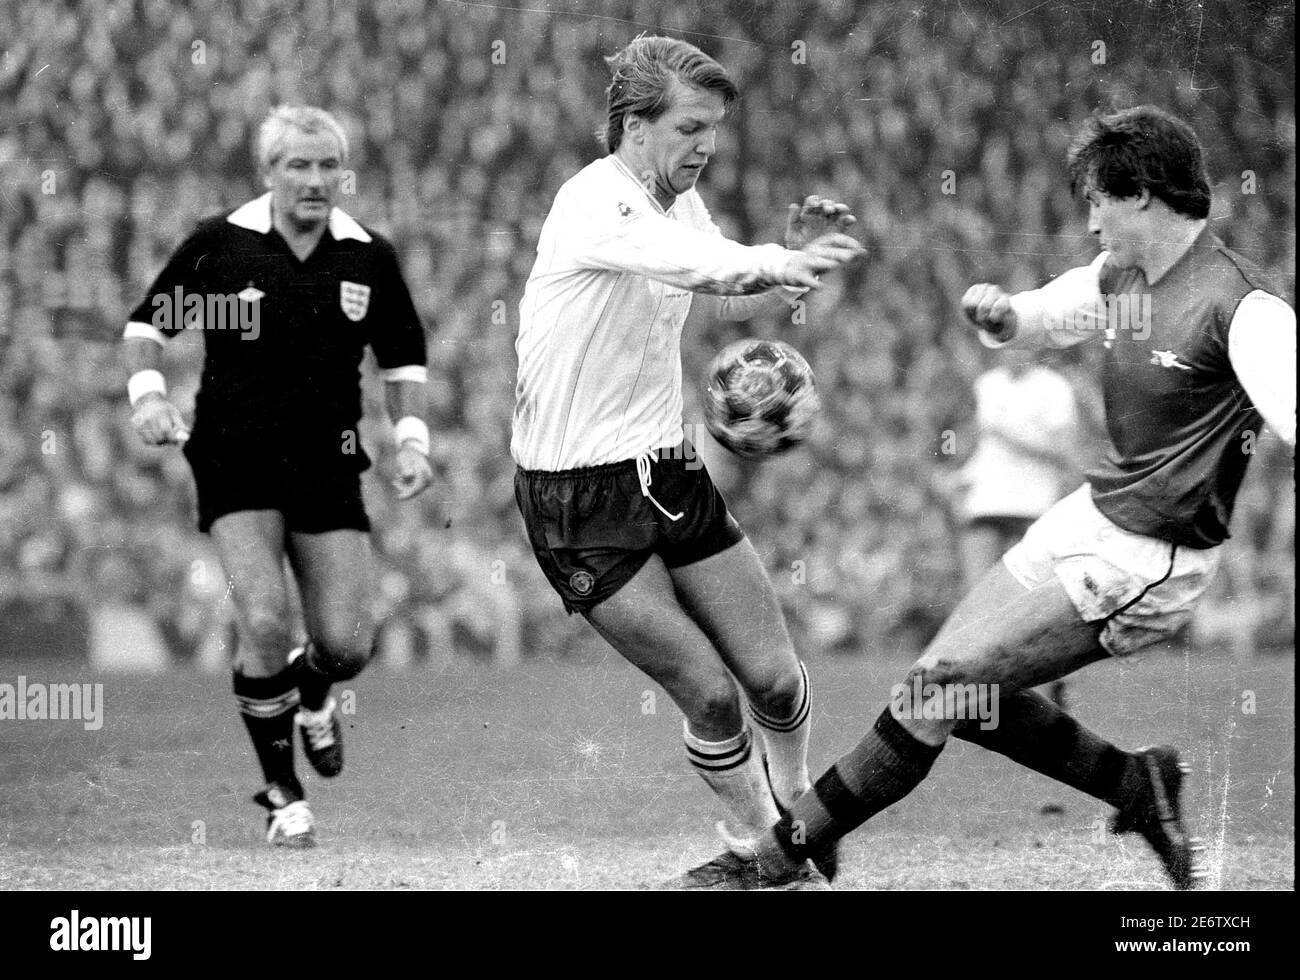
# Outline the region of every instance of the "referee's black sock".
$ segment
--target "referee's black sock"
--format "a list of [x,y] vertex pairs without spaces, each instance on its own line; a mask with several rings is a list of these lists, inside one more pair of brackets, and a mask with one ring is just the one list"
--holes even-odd
[[984,731],[976,720],[963,721],[952,731],[954,736],[1004,755],[1018,763],[1115,806],[1119,806],[1124,777],[1135,758],[1085,728],[1050,700],[1031,689],[1000,697],[998,726]]
[[299,701],[295,671],[287,667],[276,675],[264,678],[248,677],[236,670],[233,674],[233,688],[240,712],[253,744],[266,781],[278,784],[294,791],[301,797],[302,789],[294,771],[294,750],[293,739],[294,713]]
[[303,707],[311,711],[318,711],[323,708],[328,698],[332,680],[319,669],[319,650],[312,641],[308,640],[303,648],[303,652],[291,660],[290,669],[295,676]]

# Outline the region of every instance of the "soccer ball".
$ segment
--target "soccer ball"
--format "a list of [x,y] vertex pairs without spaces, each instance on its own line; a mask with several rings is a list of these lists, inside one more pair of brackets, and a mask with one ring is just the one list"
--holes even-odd
[[755,458],[782,453],[803,442],[809,436],[819,403],[812,371],[806,360],[790,345],[780,341],[748,339],[730,344],[717,353],[708,368],[704,406],[706,426],[715,439],[730,451],[744,458]]

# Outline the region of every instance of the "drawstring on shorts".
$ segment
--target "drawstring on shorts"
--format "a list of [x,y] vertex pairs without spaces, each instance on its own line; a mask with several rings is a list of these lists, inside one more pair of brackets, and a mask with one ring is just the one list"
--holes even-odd
[[684,517],[684,512],[673,514],[666,510],[651,494],[649,488],[652,482],[651,471],[651,464],[655,457],[654,453],[648,451],[636,456],[637,474],[643,496],[649,499],[659,511],[674,522]]

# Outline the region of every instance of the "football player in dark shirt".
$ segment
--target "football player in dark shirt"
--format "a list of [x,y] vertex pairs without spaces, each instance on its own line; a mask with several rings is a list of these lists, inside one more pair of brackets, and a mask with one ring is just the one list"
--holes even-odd
[[[322,776],[337,776],[343,764],[341,730],[330,685],[354,677],[370,659],[376,628],[372,616],[369,524],[361,498],[360,475],[371,462],[359,442],[361,358],[369,345],[384,376],[387,413],[395,420],[396,486],[402,500],[429,486],[425,336],[391,244],[335,207],[347,154],[346,133],[329,114],[312,107],[279,107],[261,125],[255,149],[268,193],[226,215],[203,221],[176,251],[131,317],[124,335],[134,427],[149,446],[181,442],[195,477],[200,529],[212,535],[236,608],[239,642],[233,668],[234,693],[267,782],[254,799],[268,810],[268,841],[297,848],[314,844],[314,820],[294,769],[294,725],[301,729],[305,757]],[[159,373],[161,345],[182,330],[201,330],[206,355],[191,436]],[[295,636],[284,565],[287,556],[302,598],[307,640]]]
[[1090,204],[1089,228],[1103,250],[1092,264],[1066,272],[1043,288],[1013,295],[990,283],[972,286],[961,307],[988,346],[1072,345],[1092,338],[1103,344],[1102,382],[1111,449],[1083,486],[1049,510],[963,600],[902,683],[868,735],[819,779],[782,821],[755,839],[729,841],[732,851],[757,860],[755,887],[798,883],[807,858],[908,794],[923,780],[951,734],[993,750],[1116,807],[1112,831],[1138,833],[1154,848],[1176,888],[1193,888],[1203,873],[1182,817],[1180,792],[1186,768],[1170,746],[1125,751],[1105,741],[1032,689],[1108,656],[1120,657],[1169,638],[1185,625],[1217,568],[1240,481],[1265,421],[1289,446],[1295,441],[1295,315],[1250,262],[1225,247],[1209,228],[1210,190],[1199,141],[1189,125],[1155,108],[1141,107],[1092,119],[1070,148],[1071,184]]

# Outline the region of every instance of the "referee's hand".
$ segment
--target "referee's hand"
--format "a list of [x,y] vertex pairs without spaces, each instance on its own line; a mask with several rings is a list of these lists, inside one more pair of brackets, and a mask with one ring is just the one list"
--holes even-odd
[[971,323],[998,341],[1008,340],[1015,335],[1018,327],[1017,316],[1011,304],[1011,295],[995,284],[981,283],[970,287],[962,297],[961,306],[963,313]]
[[781,274],[780,285],[811,288],[820,286],[819,276],[846,264],[864,255],[866,250],[862,244],[850,236],[839,232],[833,232],[820,236],[792,254]]
[[159,446],[171,443],[182,444],[190,436],[180,411],[165,396],[151,391],[136,402],[131,419],[132,425],[146,445]]
[[408,443],[400,447],[397,452],[395,468],[396,473],[393,483],[399,500],[406,500],[424,491],[432,482],[432,470],[426,454]]

